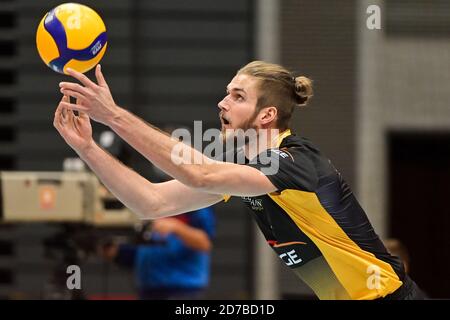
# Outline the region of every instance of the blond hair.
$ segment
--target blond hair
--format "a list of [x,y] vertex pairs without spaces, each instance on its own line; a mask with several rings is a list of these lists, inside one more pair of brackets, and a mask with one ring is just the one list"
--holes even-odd
[[260,79],[259,88],[259,94],[256,109],[256,113],[262,109],[269,106],[275,106],[277,109],[277,128],[283,130],[289,128],[293,111],[295,107],[301,107],[305,106],[313,94],[312,85],[312,81],[306,77],[302,76],[294,77],[292,73],[280,65],[269,63],[262,61],[253,61],[240,69],[236,75],[248,75]]

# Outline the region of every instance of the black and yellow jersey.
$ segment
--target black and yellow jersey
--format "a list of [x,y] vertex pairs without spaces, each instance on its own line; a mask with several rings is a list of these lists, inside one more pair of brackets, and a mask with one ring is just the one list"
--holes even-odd
[[[384,297],[399,288],[405,275],[403,265],[399,259],[389,254],[373,228],[366,215],[347,184],[332,164],[308,139],[293,135],[287,130],[280,137],[279,147],[267,150],[264,155],[278,162],[278,169],[275,174],[265,174],[278,190],[270,194],[254,197],[241,197],[251,210],[268,243],[285,263],[315,292],[319,299],[374,299]],[[265,172],[260,161],[251,161],[248,165]]]

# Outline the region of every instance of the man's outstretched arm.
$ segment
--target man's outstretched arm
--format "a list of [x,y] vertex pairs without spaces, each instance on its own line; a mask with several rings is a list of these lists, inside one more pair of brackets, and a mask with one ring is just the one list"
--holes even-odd
[[[55,112],[54,125],[64,139],[77,153],[95,173],[106,187],[125,205],[143,218],[158,218],[183,213],[211,205],[222,200],[221,196],[206,193],[190,188],[175,180],[162,183],[154,184],[144,178],[113,157],[96,144],[92,138],[92,130],[88,116],[82,113],[77,117],[72,111],[65,108],[60,104]],[[66,96],[62,102],[67,101]]]
[[70,74],[80,81],[84,86],[78,84],[65,82],[60,84],[62,93],[78,98],[82,101],[82,105],[78,106],[68,103],[62,103],[66,107],[85,112],[93,119],[110,127],[121,137],[150,161],[167,173],[188,186],[206,192],[214,194],[226,194],[242,196],[255,196],[272,192],[277,190],[267,177],[255,168],[236,164],[214,161],[208,158],[198,151],[172,138],[146,123],[136,116],[116,105],[98,65],[96,69],[97,85],[84,75],[72,70],[67,70]]
[[90,148],[79,154],[80,158],[86,163],[102,182],[111,192],[116,197],[131,210],[142,217],[151,219],[164,217],[184,213],[206,207],[221,201],[224,198],[219,195],[205,193],[191,188],[175,180],[159,183],[152,183],[134,171],[126,166],[95,144]]

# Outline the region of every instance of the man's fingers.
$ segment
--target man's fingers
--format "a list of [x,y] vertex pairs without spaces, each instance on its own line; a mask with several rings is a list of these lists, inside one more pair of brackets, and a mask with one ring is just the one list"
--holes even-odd
[[75,117],[74,124],[75,128],[79,131],[80,131],[81,124],[81,120],[79,116],[77,117]]
[[61,102],[60,105],[64,108],[83,112],[87,112],[88,110],[87,108],[81,105],[77,104],[73,104],[66,102]]
[[70,68],[67,68],[66,71],[67,73],[78,80],[87,87],[91,88],[95,88],[96,86],[97,85],[88,78],[88,77],[81,73],[77,71]]
[[66,111],[66,117],[67,119],[66,124],[69,129],[72,130],[77,128],[77,123],[76,123],[78,118],[75,114],[73,110],[69,108],[67,108]]
[[61,135],[65,134],[64,133],[64,127],[62,111],[63,113],[63,107],[60,105],[55,112],[54,123],[55,128],[56,128]]
[[88,88],[86,88],[77,83],[65,82],[60,82],[59,84],[61,92],[68,90],[70,90],[78,93],[84,96],[88,96],[92,93],[91,92]]
[[[65,95],[70,96],[76,98],[78,104],[80,105],[82,103],[78,103],[79,100],[80,102],[87,99],[85,97],[84,95],[80,93],[69,89],[65,89],[61,88],[61,93],[63,93]],[[68,102],[70,101],[65,101]]]
[[89,119],[89,117],[85,112],[79,111],[78,114],[79,118],[82,119]]
[[66,112],[67,117],[70,122],[72,122],[74,117],[75,117],[75,116],[72,110],[71,109],[67,109]]
[[[61,112],[61,103],[60,103],[57,108],[54,115],[54,119],[53,123],[54,127],[58,129],[60,124]],[[62,102],[64,98],[64,95],[61,101]]]
[[64,127],[70,130],[73,128],[74,116],[73,111],[69,109],[65,108],[64,107],[62,112],[63,116],[62,120]]
[[76,125],[76,119],[78,118],[72,110],[68,110],[69,116],[69,123],[71,127],[75,127]]
[[[89,119],[89,115],[88,117],[87,113],[83,112],[78,110],[78,117],[82,119]],[[82,99],[78,99],[77,97],[76,101],[76,105],[83,107],[81,103]]]
[[67,108],[63,107],[61,111],[61,118],[63,123],[67,122],[68,117],[67,116]]
[[86,116],[87,119],[85,119],[79,115],[79,116],[75,118],[74,123],[75,127],[77,131],[82,132],[83,124],[83,122],[81,121],[88,120],[90,119]]
[[61,117],[62,109],[62,103],[68,103],[69,101],[69,97],[65,95],[63,95],[63,96],[55,111],[55,113],[54,118],[56,119]]
[[65,135],[65,129],[69,120],[70,115],[65,105],[70,105],[69,101],[70,101],[69,97],[66,95],[64,95],[61,100],[55,112],[53,124],[54,126],[61,135]]
[[101,71],[101,65],[99,64],[96,66],[95,73],[98,85],[103,86],[101,87],[106,87],[108,86],[106,81]]

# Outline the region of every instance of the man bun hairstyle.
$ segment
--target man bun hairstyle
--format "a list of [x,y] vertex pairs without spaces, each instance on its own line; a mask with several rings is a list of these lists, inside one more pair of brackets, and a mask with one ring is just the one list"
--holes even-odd
[[312,81],[308,78],[303,76],[299,76],[294,78],[295,86],[295,92],[297,96],[297,100],[298,106],[302,107],[307,105],[308,100],[312,97],[313,93],[312,85]]
[[254,61],[241,68],[236,75],[248,75],[259,79],[259,94],[256,109],[256,113],[266,107],[273,106],[277,108],[277,129],[284,130],[289,128],[292,115],[295,107],[302,107],[306,106],[309,100],[313,95],[312,80],[304,76],[299,76],[295,77],[292,73],[280,65],[261,61]]

